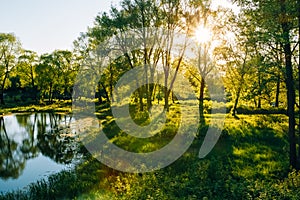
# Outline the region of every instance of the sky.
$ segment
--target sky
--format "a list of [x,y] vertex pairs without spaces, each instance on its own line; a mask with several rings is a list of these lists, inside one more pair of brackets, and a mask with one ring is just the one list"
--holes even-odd
[[[21,42],[24,49],[33,50],[39,54],[50,53],[57,49],[64,50],[72,50],[74,40],[80,36],[80,32],[86,32],[88,26],[92,27],[95,18],[99,12],[109,11],[111,5],[115,5],[118,6],[121,0],[0,0],[0,33],[14,33]],[[227,4],[225,0],[214,0],[212,1],[218,4]]]
[[111,5],[118,5],[120,0],[0,0],[0,33],[14,33],[21,42],[23,48],[35,51],[39,54],[50,53],[57,49],[66,50],[71,50],[74,40],[79,37],[80,32],[86,32],[88,26],[92,26],[95,18],[99,12],[109,11]]

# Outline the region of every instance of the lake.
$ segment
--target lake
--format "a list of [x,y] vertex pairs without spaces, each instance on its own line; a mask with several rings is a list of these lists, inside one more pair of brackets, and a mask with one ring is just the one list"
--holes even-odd
[[76,139],[76,134],[69,128],[73,120],[71,115],[50,113],[24,113],[22,114],[13,114],[0,117],[0,192],[5,192],[23,188],[36,181],[45,178],[51,174],[61,171],[61,170],[71,168],[75,163],[79,161],[81,156],[77,151],[79,145]]

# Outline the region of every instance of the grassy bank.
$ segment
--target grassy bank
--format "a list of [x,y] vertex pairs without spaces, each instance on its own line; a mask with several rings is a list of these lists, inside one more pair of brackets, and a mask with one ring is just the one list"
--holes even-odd
[[[296,199],[300,199],[300,174],[290,170],[288,166],[287,117],[282,114],[262,114],[240,115],[238,119],[227,114],[221,137],[211,153],[203,159],[198,158],[199,149],[202,144],[207,124],[199,128],[199,134],[189,149],[183,156],[168,167],[152,172],[140,174],[136,174],[120,172],[105,166],[91,156],[86,152],[87,158],[73,170],[59,173],[51,176],[46,180],[42,180],[29,186],[27,191],[17,191],[0,196],[0,199]],[[175,108],[171,108],[168,119],[167,124],[157,137],[153,137],[142,142],[138,139],[134,140],[118,129],[108,109],[98,110],[97,115],[101,121],[108,136],[118,145],[131,151],[140,152],[146,152],[158,149],[172,139],[177,130],[179,112]],[[138,112],[134,120],[140,124],[147,124],[148,117]],[[206,115],[206,123],[210,121],[210,115]],[[80,151],[85,151],[84,146]]]
[[32,112],[59,112],[70,113],[72,110],[72,102],[70,101],[54,101],[56,102],[49,103],[45,102],[43,103],[27,104],[21,105],[11,104],[7,104],[0,106],[0,115],[3,115],[13,113]]

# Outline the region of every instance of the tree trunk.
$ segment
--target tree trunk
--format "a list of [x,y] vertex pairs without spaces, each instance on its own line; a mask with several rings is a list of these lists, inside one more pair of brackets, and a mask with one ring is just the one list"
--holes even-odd
[[95,97],[98,98],[98,104],[100,105],[104,102],[102,101],[101,88],[101,84],[102,83],[98,82],[97,87],[98,91],[98,95]]
[[[147,110],[149,111],[151,107],[151,98],[150,94],[151,94],[149,82],[148,77],[148,68],[149,68],[147,60],[148,55],[147,50],[147,46],[146,31],[145,26],[146,28],[145,10],[145,6],[143,2],[140,5],[139,3],[139,7],[141,11],[142,23],[143,45],[143,51],[144,69],[146,81],[146,83],[144,87],[145,89],[146,98],[147,102]],[[140,99],[140,105],[142,105],[141,103],[142,99]],[[143,94],[142,95],[143,97]]]
[[200,124],[203,124],[205,122],[204,113],[204,94],[205,82],[204,78],[201,78],[201,81],[199,95],[199,110],[200,120]]
[[165,71],[164,87],[164,109],[167,111],[169,111],[169,100],[168,85],[168,70],[167,72]]
[[113,102],[114,102],[114,98],[112,92],[113,94],[113,70],[111,64],[110,66],[110,72],[109,85],[109,89],[110,101]]
[[1,85],[0,100],[0,105],[4,105],[5,104],[4,97],[4,89],[6,80],[8,76],[8,72],[9,71],[5,72],[5,75]]
[[144,111],[143,96],[143,87],[141,87],[138,89],[139,97],[139,111],[142,111],[140,112]]
[[241,87],[240,85],[237,91],[236,98],[235,97],[234,105],[232,111],[232,115],[235,116],[236,116],[237,107],[240,96],[241,91]]
[[275,107],[278,108],[279,106],[279,102],[280,88],[280,76],[278,76],[276,86],[276,92]]
[[4,93],[3,89],[1,89],[0,94],[0,105],[4,105],[5,104],[4,99]]
[[106,89],[104,84],[102,82],[101,85],[104,91],[105,95],[106,98],[109,103],[110,103],[110,100],[109,95]]
[[52,92],[53,94],[52,89],[52,84],[50,84],[49,93],[49,102],[52,103]]
[[169,111],[169,94],[168,89],[166,86],[164,89],[164,109],[167,111]]
[[262,88],[261,77],[260,68],[258,71],[258,86],[259,84],[258,93],[258,101],[257,108],[259,108],[260,110],[261,106],[261,100],[262,90],[261,92]]
[[[298,84],[300,83],[300,0],[297,1],[298,6],[297,4],[298,10],[298,44],[299,52],[298,69]],[[299,144],[300,146],[300,115],[299,106],[298,108],[298,130]],[[300,106],[300,85],[298,85],[298,105]],[[298,148],[298,154],[299,158],[298,159],[300,158],[300,148]],[[298,163],[300,163],[299,160]]]
[[290,163],[291,167],[296,168],[297,166],[296,142],[295,131],[295,107],[294,109],[295,101],[295,92],[293,75],[292,60],[292,54],[290,40],[290,29],[289,24],[287,20],[288,18],[286,12],[286,4],[285,0],[281,0],[280,3],[281,8],[282,20],[281,26],[283,31],[283,38],[284,44],[283,44],[285,59],[286,75],[287,97],[288,106],[289,128],[289,132],[288,130],[289,137],[290,149],[289,155]]
[[34,88],[35,87],[34,78],[34,70],[32,64],[31,67],[30,73],[31,83],[31,87]]

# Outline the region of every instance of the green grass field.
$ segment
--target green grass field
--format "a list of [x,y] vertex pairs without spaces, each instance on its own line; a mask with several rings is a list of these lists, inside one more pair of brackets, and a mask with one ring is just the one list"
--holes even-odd
[[[125,173],[106,167],[86,152],[86,159],[72,171],[66,171],[50,176],[48,180],[42,180],[30,186],[28,191],[18,191],[0,196],[0,199],[296,199],[300,198],[300,173],[289,170],[287,131],[288,127],[286,115],[280,114],[240,114],[237,118],[227,114],[219,114],[211,115],[206,113],[206,124],[202,124],[195,140],[186,153],[168,167],[153,172],[143,173]],[[181,115],[175,103],[167,117],[167,122],[163,129],[153,137],[144,140],[135,138],[123,133],[116,125],[109,109],[102,107],[97,110],[96,114],[104,126],[104,131],[111,140],[119,146],[130,151],[139,152],[149,152],[160,148],[172,140],[179,126],[178,121]],[[208,126],[212,117],[223,117],[226,115],[225,122],[220,138],[213,150],[203,159],[198,159],[198,153]],[[137,124],[147,124],[149,119],[146,114],[136,112],[133,117]],[[86,151],[83,146],[80,151]]]

